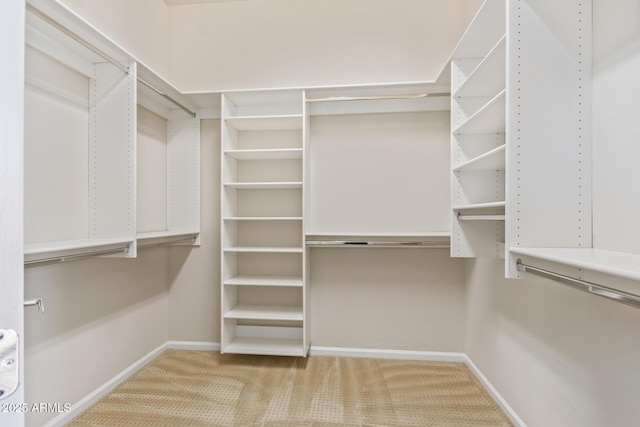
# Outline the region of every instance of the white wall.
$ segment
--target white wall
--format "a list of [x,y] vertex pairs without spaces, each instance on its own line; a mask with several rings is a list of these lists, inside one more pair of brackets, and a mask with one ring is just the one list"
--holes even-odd
[[464,352],[465,305],[464,268],[463,260],[450,258],[447,249],[316,248],[311,250],[311,336],[312,346],[459,352]]
[[637,403],[640,395],[640,377],[635,367],[640,357],[640,341],[638,337],[640,310],[572,289],[548,280],[505,280],[502,260],[479,259],[468,261],[467,278],[468,294],[467,298],[466,353],[493,384],[529,427],[579,426],[584,427],[614,426],[618,427],[635,426],[640,418],[640,407]]
[[142,62],[166,78],[169,74],[169,8],[163,0],[59,0],[126,49]]
[[243,1],[170,6],[170,76],[175,85],[186,91],[207,90],[224,90],[244,88],[288,87],[432,80],[437,77],[475,10],[481,2],[474,0],[318,0],[249,0]]
[[[140,250],[137,259],[94,259],[40,267],[33,267],[25,269],[25,299],[44,298],[46,313],[40,315],[35,308],[25,310],[25,378],[26,402],[75,403],[168,340],[168,258],[166,249]],[[27,413],[27,426],[39,426],[59,414],[56,413]]]
[[197,248],[175,247],[170,249],[169,339],[183,341],[220,342],[220,172],[220,120],[202,120],[201,125],[201,246]]

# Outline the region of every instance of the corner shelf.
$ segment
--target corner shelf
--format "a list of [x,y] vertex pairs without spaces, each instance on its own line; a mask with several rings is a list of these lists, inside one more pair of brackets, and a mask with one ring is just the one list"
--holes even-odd
[[493,96],[505,88],[506,68],[506,35],[504,35],[457,90],[451,95],[455,98],[466,97],[474,97]]
[[495,133],[505,133],[505,111],[506,89],[504,89],[464,122],[452,131],[453,134],[472,134]]
[[138,247],[161,246],[175,244],[192,244],[199,238],[199,231],[182,232],[172,231],[158,231],[152,232],[138,233],[136,242]]
[[244,246],[240,247],[232,247],[224,248],[222,252],[249,253],[302,253],[304,248],[300,247],[278,247],[256,246],[249,246],[245,247]]
[[505,158],[506,146],[504,144],[481,155],[476,157],[453,168],[453,172],[472,171],[505,171]]

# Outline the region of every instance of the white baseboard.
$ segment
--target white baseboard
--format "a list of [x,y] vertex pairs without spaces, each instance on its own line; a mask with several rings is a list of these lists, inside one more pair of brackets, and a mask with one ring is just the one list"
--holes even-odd
[[[527,426],[468,356],[464,353],[448,352],[436,352],[412,350],[372,349],[310,346],[309,356],[323,356],[392,359],[452,362],[464,362],[476,376],[486,389],[515,425],[519,427]],[[209,351],[220,351],[221,343],[209,342],[179,341],[168,341],[147,354],[110,380],[73,405],[68,413],[61,414],[47,423],[44,427],[62,427],[98,401],[139,370],[166,350],[171,349]]]
[[476,376],[496,402],[499,405],[515,426],[520,427],[527,427],[524,422],[491,383],[469,357],[465,353],[465,362],[470,369]]
[[135,373],[162,353],[166,348],[167,344],[165,343],[153,350],[131,365],[123,371],[82,399],[76,403],[72,405],[69,412],[63,413],[46,423],[44,427],[62,427],[98,401]]
[[367,358],[390,359],[415,360],[454,362],[465,362],[466,358],[465,353],[445,352],[436,352],[412,350],[374,349],[311,346],[309,355],[314,356],[329,356],[350,357]]

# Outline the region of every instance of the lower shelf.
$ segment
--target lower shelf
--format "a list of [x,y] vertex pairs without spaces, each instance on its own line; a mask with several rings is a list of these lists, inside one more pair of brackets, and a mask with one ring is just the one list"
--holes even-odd
[[307,355],[301,339],[271,338],[247,337],[237,337],[223,349],[223,353],[249,354],[260,355],[293,356],[302,357]]

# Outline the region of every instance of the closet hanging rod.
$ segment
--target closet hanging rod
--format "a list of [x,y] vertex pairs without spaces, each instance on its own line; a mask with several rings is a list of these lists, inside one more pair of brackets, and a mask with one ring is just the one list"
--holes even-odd
[[147,87],[159,95],[166,99],[172,103],[177,106],[185,112],[195,118],[197,114],[182,104],[178,101],[163,92],[139,77],[137,79],[139,83],[140,83]]
[[318,102],[352,101],[375,100],[386,100],[409,99],[420,99],[430,97],[444,96],[449,97],[450,93],[442,92],[444,93],[424,93],[416,94],[394,95],[383,95],[361,96],[342,96],[319,98],[310,98],[305,101],[313,103]]
[[451,246],[447,243],[428,241],[398,242],[400,241],[339,241],[335,240],[329,241],[319,241],[307,241],[305,245],[312,246],[328,247],[332,246],[355,247],[401,247],[424,248],[448,248]]
[[123,72],[129,75],[129,67],[125,65],[85,40],[72,31],[55,20],[31,4],[26,2],[26,9],[66,35],[105,60],[115,66]]
[[601,285],[542,269],[524,264],[518,258],[516,265],[517,271],[531,273],[535,275],[557,281],[573,288],[580,290],[599,296],[617,301],[640,309],[640,296],[617,290]]
[[85,259],[94,257],[99,256],[109,255],[129,252],[129,246],[123,248],[103,250],[93,251],[89,251],[81,253],[69,255],[53,257],[42,259],[28,261],[24,261],[24,266],[29,267],[47,264],[60,263],[68,261],[73,261]]

